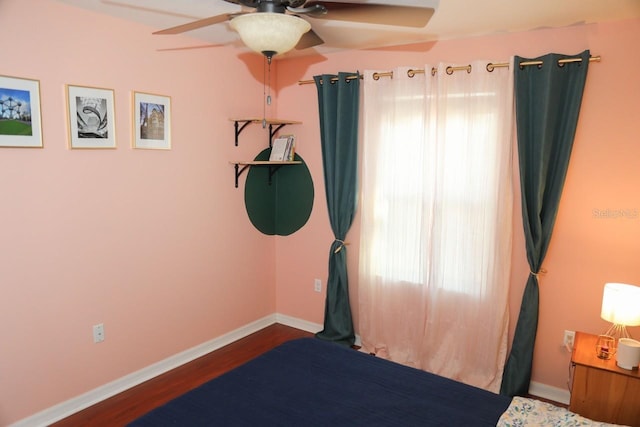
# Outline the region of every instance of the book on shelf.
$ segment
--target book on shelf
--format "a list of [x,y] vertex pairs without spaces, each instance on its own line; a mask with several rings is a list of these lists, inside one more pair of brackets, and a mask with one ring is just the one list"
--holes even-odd
[[288,140],[287,150],[286,153],[285,160],[289,161],[293,161],[295,156],[295,136],[293,135],[289,135]]
[[295,135],[283,135],[278,137],[273,141],[270,156],[268,161],[288,161],[293,160],[295,151]]

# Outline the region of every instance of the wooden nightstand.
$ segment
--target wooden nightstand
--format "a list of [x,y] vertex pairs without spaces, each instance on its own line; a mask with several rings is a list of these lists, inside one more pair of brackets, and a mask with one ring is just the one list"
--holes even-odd
[[640,426],[640,374],[638,369],[630,370],[621,369],[616,365],[615,356],[608,360],[599,359],[596,355],[596,346],[597,336],[577,331],[571,361],[574,369],[569,410],[597,421],[635,426]]

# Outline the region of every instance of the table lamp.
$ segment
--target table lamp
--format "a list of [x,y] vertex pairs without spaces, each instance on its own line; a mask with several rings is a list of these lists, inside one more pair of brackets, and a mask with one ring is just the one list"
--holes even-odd
[[613,347],[608,349],[610,356],[600,358],[608,358],[615,353],[621,338],[630,339],[631,337],[626,327],[640,325],[640,287],[634,285],[619,283],[606,283],[604,287],[601,312],[601,318],[612,324],[603,336],[614,338],[609,342]]

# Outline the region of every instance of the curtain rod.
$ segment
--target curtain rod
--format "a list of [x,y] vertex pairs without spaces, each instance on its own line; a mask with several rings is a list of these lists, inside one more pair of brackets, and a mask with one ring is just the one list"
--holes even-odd
[[[449,75],[456,71],[467,71],[467,73],[471,73],[471,65],[464,66],[450,66],[446,67],[445,72]],[[495,68],[508,67],[510,63],[506,62],[501,63],[487,63],[486,70],[491,73]],[[373,79],[378,80],[382,77],[389,77],[393,78],[393,71],[389,71],[387,72],[379,72],[373,73]],[[536,65],[542,65],[544,61],[538,60],[536,61],[524,61],[519,63],[520,67]],[[407,71],[407,75],[412,78],[417,74],[425,74],[425,69],[411,69]],[[581,62],[582,58],[568,58],[558,60],[559,64],[571,63],[576,62]],[[315,80],[302,80],[297,82],[299,85],[314,84]],[[601,56],[590,56],[589,62],[601,62]],[[359,78],[363,80],[364,76],[352,75],[354,76],[347,76],[346,79],[351,80]],[[437,72],[437,68],[433,67],[430,72],[433,77]],[[330,80],[334,82],[339,79],[335,77]]]

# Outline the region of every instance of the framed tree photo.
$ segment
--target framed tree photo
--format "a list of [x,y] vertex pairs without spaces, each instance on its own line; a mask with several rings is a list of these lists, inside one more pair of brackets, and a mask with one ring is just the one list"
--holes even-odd
[[67,85],[67,95],[69,127],[70,148],[103,149],[116,148],[115,129],[114,91],[110,89]]
[[171,149],[171,101],[170,97],[139,92],[133,92],[133,148],[142,149],[163,149],[167,150]]
[[0,147],[43,147],[41,120],[40,93],[39,81],[7,76],[0,76]]

